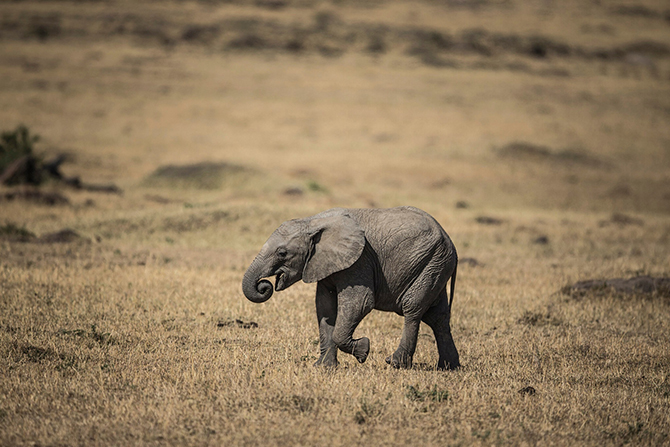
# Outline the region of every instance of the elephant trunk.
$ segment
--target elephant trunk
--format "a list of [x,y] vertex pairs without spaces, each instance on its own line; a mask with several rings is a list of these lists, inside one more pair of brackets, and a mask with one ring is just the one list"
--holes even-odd
[[273,287],[271,281],[261,279],[270,275],[263,264],[263,260],[259,255],[252,263],[245,274],[242,283],[243,294],[251,301],[257,303],[262,303],[268,300],[273,295]]

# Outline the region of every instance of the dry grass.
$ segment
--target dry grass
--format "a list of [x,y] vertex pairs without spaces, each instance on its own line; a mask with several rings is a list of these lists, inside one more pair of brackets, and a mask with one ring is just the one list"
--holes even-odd
[[[613,6],[579,2],[414,2],[325,3],[284,1],[251,3],[17,2],[0,4],[0,122],[7,131],[21,122],[43,137],[34,149],[46,156],[68,153],[63,171],[90,183],[114,182],[125,194],[110,195],[49,184],[42,189],[67,196],[70,203],[52,206],[16,199],[0,201],[0,445],[567,445],[670,444],[670,301],[662,296],[565,296],[559,289],[580,279],[670,274],[670,127],[670,77],[668,11],[664,2],[621,2]],[[402,318],[374,311],[356,331],[372,339],[371,355],[363,366],[343,354],[339,370],[327,372],[312,368],[318,349],[312,285],[298,284],[259,306],[245,300],[240,289],[241,276],[263,241],[282,221],[336,206],[393,206],[407,203],[430,211],[450,233],[463,259],[456,292],[452,327],[464,368],[448,373],[433,371],[437,355],[431,332],[423,326],[412,371],[389,370],[383,360],[399,342]],[[67,228],[82,236],[60,244],[42,236]]]

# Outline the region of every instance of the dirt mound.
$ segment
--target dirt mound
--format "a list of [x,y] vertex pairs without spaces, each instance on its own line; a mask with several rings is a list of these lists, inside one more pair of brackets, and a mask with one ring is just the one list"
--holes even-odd
[[162,166],[157,169],[145,179],[144,185],[154,187],[192,188],[199,189],[217,189],[237,183],[255,172],[248,167],[222,162],[218,163],[210,162],[201,162],[199,163],[184,165],[168,165]]
[[619,213],[615,213],[607,220],[603,220],[599,221],[599,226],[604,227],[610,225],[615,225],[620,227],[631,226],[629,225],[639,226],[643,226],[645,222],[641,219],[629,216],[625,214]]
[[632,295],[637,295],[653,297],[658,296],[666,298],[670,298],[670,278],[664,277],[637,276],[627,279],[619,278],[609,279],[589,280],[581,281],[563,288],[562,292],[570,296],[579,298],[588,295],[609,295],[613,294]]
[[499,157],[519,160],[541,162],[546,162],[568,164],[574,164],[593,167],[601,167],[606,166],[606,163],[600,160],[580,149],[573,149],[553,150],[548,147],[525,142],[512,142],[497,150]]
[[83,237],[73,230],[69,229],[64,229],[59,231],[42,235],[37,241],[43,243],[60,243],[83,242],[91,242],[88,238]]

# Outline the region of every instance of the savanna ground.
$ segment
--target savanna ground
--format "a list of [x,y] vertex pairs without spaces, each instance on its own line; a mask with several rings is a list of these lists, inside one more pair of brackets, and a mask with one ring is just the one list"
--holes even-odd
[[[50,206],[11,195],[25,187],[3,187],[0,218],[0,441],[1,445],[567,445],[670,444],[670,299],[657,293],[649,296],[602,293],[577,296],[561,293],[562,287],[583,279],[670,274],[670,10],[664,1],[341,1],[134,2],[120,1],[17,1],[0,3],[0,131],[22,124],[41,136],[34,149],[46,159],[64,153],[63,173],[90,183],[115,183],[124,194],[108,194],[46,182],[39,191],[60,194],[68,202]],[[371,355],[364,365],[341,353],[339,369],[327,372],[311,367],[319,351],[312,285],[298,284],[261,305],[248,302],[239,289],[242,274],[264,241],[282,221],[334,207],[388,207],[407,204],[423,208],[438,219],[454,240],[461,258],[451,325],[464,367],[452,373],[433,370],[437,355],[431,330],[422,327],[413,370],[390,370],[383,360],[398,344],[403,318],[373,311],[355,333],[371,338]],[[75,231],[67,239],[47,236],[65,228]]]

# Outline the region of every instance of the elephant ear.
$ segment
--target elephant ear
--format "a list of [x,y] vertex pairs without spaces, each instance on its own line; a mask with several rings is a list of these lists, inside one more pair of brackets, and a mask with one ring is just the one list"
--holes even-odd
[[308,227],[311,235],[311,243],[309,252],[303,272],[303,282],[310,283],[322,280],[334,273],[348,268],[355,263],[361,255],[365,244],[364,232],[356,222],[349,216],[342,214],[312,219]]

